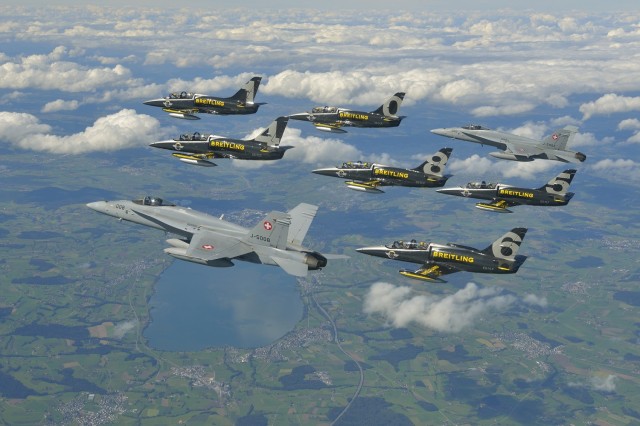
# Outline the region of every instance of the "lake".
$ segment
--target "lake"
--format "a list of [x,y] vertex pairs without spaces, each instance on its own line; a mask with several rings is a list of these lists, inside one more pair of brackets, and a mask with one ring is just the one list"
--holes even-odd
[[151,319],[143,334],[153,348],[170,351],[198,351],[206,348],[227,346],[250,348],[268,345],[292,330],[303,314],[303,306],[295,278],[276,267],[237,261],[236,266],[228,268],[215,268],[183,261],[174,261],[170,267],[163,272],[155,286],[155,292],[150,301]]

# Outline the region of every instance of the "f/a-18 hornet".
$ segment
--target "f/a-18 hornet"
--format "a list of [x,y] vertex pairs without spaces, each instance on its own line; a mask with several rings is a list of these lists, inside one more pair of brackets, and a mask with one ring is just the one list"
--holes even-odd
[[261,77],[253,77],[240,89],[232,97],[218,97],[182,91],[178,93],[173,93],[163,98],[146,101],[144,104],[157,107],[160,107],[172,117],[190,120],[196,120],[201,119],[194,114],[203,113],[224,115],[247,114],[252,114],[258,111],[259,106],[264,105],[264,103],[255,103],[254,98],[257,94],[259,85],[261,81]]
[[481,273],[504,274],[516,273],[526,259],[526,256],[516,255],[526,233],[527,228],[513,228],[482,251],[471,247],[451,243],[443,244],[409,241],[411,242],[396,241],[391,244],[383,246],[358,248],[357,251],[374,256],[414,263],[423,264],[420,268],[414,271],[404,269],[399,271],[402,275],[412,278],[429,281],[446,282],[439,277],[461,271]]
[[434,129],[430,131],[435,134],[461,140],[497,147],[503,151],[488,153],[493,157],[501,159],[517,161],[532,161],[536,159],[542,159],[573,163],[580,163],[586,161],[586,155],[580,152],[569,151],[565,149],[567,145],[578,131],[576,126],[567,126],[555,132],[541,141],[500,131],[493,130],[477,125],[470,125],[462,127]]
[[398,92],[392,96],[383,104],[375,110],[370,112],[358,111],[339,107],[321,106],[312,108],[312,112],[299,113],[290,115],[289,118],[296,120],[309,121],[319,130],[335,133],[347,133],[341,127],[348,126],[367,128],[394,127],[399,126],[404,116],[396,116],[405,95],[403,92]]
[[179,206],[156,197],[148,196],[138,200],[100,201],[87,204],[89,208],[104,214],[165,231],[180,236],[166,240],[170,246],[163,251],[178,259],[214,267],[232,267],[234,259],[255,263],[280,266],[287,273],[296,276],[305,277],[308,271],[320,269],[326,266],[328,257],[302,246],[302,242],[317,212],[317,206],[302,203],[286,213],[275,211],[271,212],[252,229],[246,228],[189,208]]
[[488,203],[476,203],[477,208],[484,210],[506,213],[513,212],[506,207],[512,207],[520,205],[545,206],[566,206],[575,194],[568,191],[570,185],[576,172],[574,169],[568,169],[559,174],[544,185],[537,189],[524,188],[511,185],[498,183],[472,182],[463,187],[444,188],[436,191],[440,193],[486,200],[492,200]]
[[161,141],[150,144],[150,146],[174,151],[173,156],[186,163],[199,166],[212,167],[218,165],[208,160],[215,158],[226,158],[246,160],[274,160],[281,159],[286,151],[293,146],[281,146],[280,142],[288,121],[288,117],[277,117],[268,128],[255,138],[242,140],[207,134],[201,134],[197,132],[190,134],[184,134],[174,139],[166,141]]
[[339,167],[317,169],[312,172],[318,174],[343,178],[352,180],[345,182],[348,188],[371,193],[380,193],[385,192],[377,188],[381,186],[431,187],[442,187],[451,175],[443,175],[444,169],[452,151],[451,147],[442,149],[427,159],[420,165],[412,169],[406,169],[359,161],[353,162],[345,162]]

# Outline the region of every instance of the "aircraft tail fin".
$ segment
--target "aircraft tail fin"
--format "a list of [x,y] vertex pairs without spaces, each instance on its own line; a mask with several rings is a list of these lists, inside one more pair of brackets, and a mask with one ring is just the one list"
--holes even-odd
[[550,148],[560,150],[564,150],[568,144],[573,138],[578,131],[578,127],[574,126],[565,126],[564,128],[556,131],[551,135],[544,139],[542,145]]
[[387,117],[393,117],[397,116],[398,111],[402,102],[404,98],[405,94],[404,92],[398,92],[392,96],[383,104],[371,113],[379,114],[383,115]]
[[546,184],[539,189],[551,194],[560,195],[565,195],[568,191],[571,183],[577,171],[574,169],[569,169],[562,172],[552,179]]
[[518,251],[527,231],[527,228],[515,228],[506,233],[482,251],[484,253],[490,254],[499,259],[514,262]]
[[302,203],[287,212],[289,213],[291,223],[289,227],[287,242],[301,246],[304,239],[317,212],[318,207],[314,205]]
[[257,94],[258,90],[262,77],[254,77],[249,81],[231,97],[231,99],[240,101],[246,104],[250,104],[254,102],[254,99]]
[[270,146],[278,146],[288,122],[288,117],[278,117],[270,124],[268,128],[264,130],[261,134],[254,138],[255,141],[265,143]]
[[280,249],[286,249],[289,230],[291,223],[291,218],[289,214],[281,212],[274,211],[270,213],[253,228],[248,233],[243,239],[247,243],[273,247]]
[[449,158],[453,148],[442,148],[417,167],[412,169],[430,175],[443,176],[444,170]]

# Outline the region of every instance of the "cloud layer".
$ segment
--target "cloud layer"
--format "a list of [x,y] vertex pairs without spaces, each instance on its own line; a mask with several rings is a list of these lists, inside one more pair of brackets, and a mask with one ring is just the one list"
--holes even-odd
[[53,134],[50,126],[42,123],[33,115],[24,113],[0,112],[0,140],[5,140],[20,148],[60,154],[79,154],[93,152],[102,152],[147,145],[159,139],[160,132],[159,123],[156,119],[146,115],[141,115],[129,109],[99,118],[93,125],[78,133],[66,136],[58,136]]
[[451,295],[440,297],[432,295],[414,295],[411,287],[397,286],[379,281],[371,286],[364,300],[363,311],[368,314],[375,314],[383,316],[392,327],[405,327],[412,323],[440,332],[456,333],[476,322],[482,315],[490,311],[504,311],[517,302],[542,307],[546,306],[546,299],[533,295],[528,295],[522,299],[510,294],[505,294],[502,289],[495,287],[480,288],[475,283],[469,283],[462,289]]

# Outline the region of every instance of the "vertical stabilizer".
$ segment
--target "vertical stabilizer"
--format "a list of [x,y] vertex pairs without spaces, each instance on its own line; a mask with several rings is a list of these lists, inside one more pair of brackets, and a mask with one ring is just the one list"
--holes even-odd
[[297,206],[288,212],[291,219],[291,224],[289,228],[288,242],[296,245],[301,246],[303,241],[316,214],[318,207],[314,205],[302,203]]
[[261,134],[254,138],[255,141],[265,143],[270,146],[278,146],[288,122],[288,117],[279,117],[273,121],[266,130],[264,130]]
[[514,228],[495,241],[489,246],[483,250],[483,253],[488,253],[499,259],[510,261],[514,261],[517,253],[524,238],[528,228]]
[[422,172],[428,175],[443,176],[444,170],[449,158],[453,148],[443,148],[434,154],[419,166],[413,169],[417,171]]
[[564,128],[556,131],[551,135],[544,139],[542,145],[549,148],[560,150],[564,150],[573,137],[578,131],[578,127],[574,126],[565,126]]
[[383,115],[387,117],[396,117],[399,110],[401,104],[404,98],[405,94],[404,92],[398,92],[389,98],[384,104],[379,107],[371,113],[379,114]]
[[254,77],[249,81],[231,97],[231,99],[238,100],[245,104],[252,104],[257,93],[262,77]]
[[551,194],[560,195],[565,195],[568,191],[575,174],[577,171],[574,169],[569,169],[562,172],[552,179],[549,182],[539,189]]
[[287,245],[287,239],[291,222],[291,217],[286,213],[274,211],[270,213],[253,228],[249,232],[243,239],[247,243],[273,247],[284,250]]

